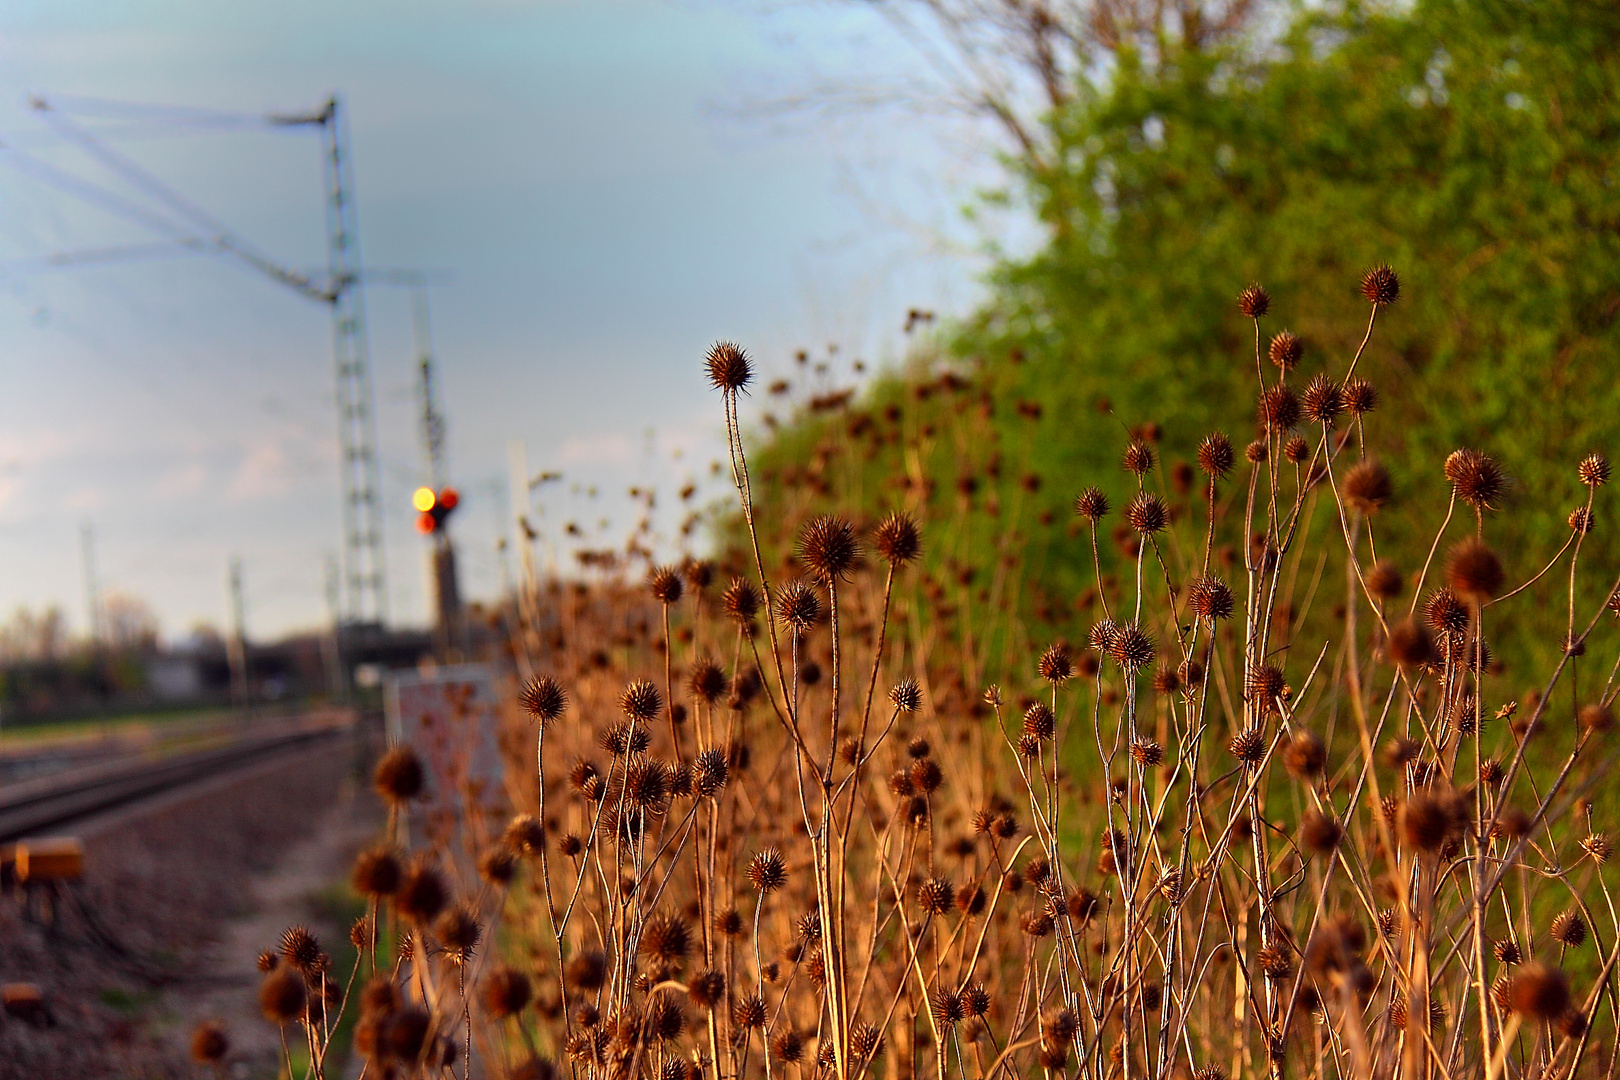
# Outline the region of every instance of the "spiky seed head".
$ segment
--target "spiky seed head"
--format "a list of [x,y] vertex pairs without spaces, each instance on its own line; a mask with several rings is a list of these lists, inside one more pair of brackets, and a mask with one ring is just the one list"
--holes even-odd
[[391,895],[398,889],[401,879],[401,866],[395,854],[387,848],[373,848],[361,852],[356,858],[351,877],[352,882],[357,892],[371,899]]
[[722,596],[722,607],[729,618],[740,624],[745,624],[751,621],[758,612],[760,604],[759,592],[753,584],[743,579],[733,579]]
[[1457,498],[1476,510],[1494,509],[1506,489],[1506,478],[1499,464],[1490,456],[1475,450],[1465,448],[1451,452],[1444,464],[1444,472]]
[[425,787],[425,772],[420,758],[411,746],[402,743],[387,751],[379,760],[373,774],[374,787],[383,798],[393,806],[400,806],[419,796]]
[[1123,456],[1122,463],[1125,470],[1133,475],[1140,476],[1152,470],[1155,463],[1155,455],[1151,445],[1141,440],[1131,440]]
[[761,995],[756,993],[740,998],[735,1004],[733,1010],[733,1021],[736,1027],[743,1029],[760,1029],[765,1027],[768,1018],[766,1004]]
[[958,910],[966,915],[977,916],[982,913],[987,903],[987,898],[983,888],[974,883],[970,882],[957,889],[955,894],[954,901]]
[[920,556],[922,548],[920,530],[914,518],[904,513],[896,512],[890,514],[879,523],[873,535],[873,543],[880,556],[892,566],[901,566],[913,562]]
[[747,868],[747,877],[753,888],[762,893],[770,893],[778,890],[786,884],[787,874],[785,863],[780,852],[773,848],[758,852],[750,861]]
[[280,963],[279,955],[273,950],[267,949],[261,951],[257,958],[257,968],[262,973],[267,973],[275,969]]
[[1293,371],[1299,363],[1303,353],[1303,342],[1289,330],[1284,329],[1271,338],[1268,348],[1270,362],[1283,372]]
[[918,684],[914,678],[906,678],[891,688],[890,695],[891,702],[900,712],[911,713],[917,711],[921,705],[921,692]]
[[1387,658],[1399,667],[1410,670],[1424,666],[1434,658],[1435,650],[1432,636],[1428,628],[1416,620],[1409,618],[1391,627],[1385,650]]
[[882,1051],[884,1040],[877,1026],[867,1021],[853,1026],[850,1031],[849,1046],[852,1057],[859,1062],[876,1058]]
[[684,582],[677,568],[668,566],[656,566],[649,569],[647,581],[649,590],[654,598],[662,604],[671,606],[680,600],[684,589]]
[[1301,407],[1306,417],[1315,423],[1332,425],[1345,410],[1345,399],[1343,389],[1338,383],[1324,374],[1318,373],[1308,383],[1301,398]]
[[1083,490],[1076,500],[1075,513],[1094,524],[1109,513],[1110,506],[1107,497],[1099,488],[1092,486]]
[[1591,509],[1585,506],[1580,506],[1572,510],[1566,522],[1573,532],[1584,535],[1591,532],[1595,525],[1595,516]]
[[620,695],[619,704],[624,714],[634,722],[643,723],[655,719],[662,710],[663,705],[662,696],[655,684],[648,680],[635,680],[628,684]]
[[1469,622],[1469,610],[1451,588],[1443,586],[1432,593],[1425,600],[1423,608],[1425,621],[1432,630],[1442,634],[1457,635],[1466,630]]
[[1157,742],[1148,738],[1142,737],[1132,741],[1129,752],[1132,758],[1136,763],[1144,768],[1154,768],[1161,764],[1164,758],[1163,747]]
[[1309,443],[1302,437],[1296,436],[1285,441],[1283,448],[1283,456],[1288,462],[1298,465],[1304,463],[1310,455]]
[[1603,454],[1594,452],[1583,458],[1577,466],[1577,473],[1581,483],[1591,488],[1600,487],[1607,483],[1610,477],[1611,469],[1609,461]]
[[656,912],[646,921],[640,941],[640,950],[643,954],[665,961],[680,961],[687,956],[691,948],[691,936],[687,922],[677,915],[667,912]]
[[1508,997],[1513,1010],[1531,1019],[1546,1022],[1557,1020],[1570,1009],[1571,997],[1568,979],[1562,970],[1539,961],[1524,966],[1511,980]]
[[1393,490],[1389,472],[1382,462],[1375,458],[1367,458],[1350,469],[1343,480],[1344,500],[1354,509],[1365,515],[1375,514],[1390,500]]
[[586,991],[592,991],[599,988],[605,983],[607,976],[607,959],[602,952],[595,950],[586,950],[571,957],[564,966],[563,975],[568,985]]
[[1245,675],[1244,699],[1254,703],[1263,715],[1268,715],[1277,710],[1277,700],[1286,690],[1286,679],[1282,671],[1273,665],[1261,664],[1250,668]]
[[704,657],[695,661],[688,675],[687,682],[688,688],[694,698],[711,705],[723,695],[726,689],[726,680],[722,669],[711,659]]
[[418,924],[429,924],[449,903],[448,889],[440,870],[424,856],[417,856],[405,869],[398,889],[394,895],[395,910],[407,921]]
[[1494,943],[1492,951],[1495,958],[1503,964],[1512,965],[1520,963],[1523,958],[1522,953],[1516,942],[1511,939],[1503,939]]
[[707,373],[712,386],[732,395],[745,388],[752,376],[751,363],[745,351],[738,344],[728,341],[719,341],[711,347],[706,357]]
[[517,856],[506,844],[498,843],[486,848],[481,854],[478,861],[478,873],[483,880],[498,888],[507,887],[516,876],[518,868]]
[[269,973],[260,985],[259,1002],[262,1013],[272,1024],[283,1025],[300,1020],[305,1015],[308,1005],[309,991],[304,979],[296,970],[286,966],[278,966]]
[[1221,478],[1228,474],[1235,463],[1235,454],[1229,437],[1224,432],[1214,432],[1204,437],[1198,446],[1197,457],[1199,468],[1210,478]]
[[804,1053],[804,1039],[795,1029],[788,1028],[778,1032],[771,1038],[770,1053],[778,1060],[788,1064],[794,1064],[802,1060]]
[[1120,625],[1113,620],[1105,618],[1094,624],[1089,632],[1088,639],[1089,647],[1100,652],[1110,652],[1113,642],[1120,632]]
[[924,758],[915,762],[912,766],[909,774],[916,788],[926,794],[931,794],[942,785],[944,778],[943,773],[938,763],[931,758]]
[[1555,917],[1551,925],[1551,936],[1567,947],[1578,947],[1584,943],[1587,937],[1587,927],[1584,919],[1579,911],[1573,909],[1562,912]]
[[1152,686],[1155,692],[1162,694],[1172,694],[1181,689],[1181,679],[1178,670],[1161,665],[1154,673],[1152,680]]
[[1378,393],[1373,384],[1356,376],[1345,383],[1343,389],[1346,408],[1354,416],[1362,416],[1375,410],[1378,403]]
[[1284,433],[1294,428],[1301,420],[1301,407],[1299,398],[1293,389],[1285,384],[1277,384],[1265,389],[1258,400],[1257,417],[1259,425],[1262,430],[1274,433]]
[[696,789],[702,797],[712,797],[720,791],[727,782],[729,770],[725,752],[717,748],[710,748],[699,753],[696,762],[695,775]]
[[1380,263],[1364,273],[1360,283],[1360,292],[1366,300],[1378,307],[1391,305],[1397,301],[1400,294],[1400,285],[1398,275],[1387,263]]
[[686,582],[695,593],[701,593],[709,587],[713,580],[714,566],[710,561],[699,559],[688,559],[682,564],[681,571],[685,578]]
[[1245,448],[1245,460],[1255,465],[1265,462],[1269,455],[1269,449],[1267,443],[1262,439],[1256,439],[1247,444]]
[[1421,851],[1431,852],[1438,851],[1453,833],[1458,823],[1451,799],[1419,791],[1406,801],[1401,811],[1402,837],[1408,845]]
[[954,897],[954,886],[948,880],[941,878],[931,878],[923,882],[918,886],[916,894],[918,904],[926,913],[940,915],[947,913],[953,905]]
[[1333,816],[1313,808],[1304,814],[1299,829],[1300,846],[1307,851],[1319,855],[1329,855],[1336,849],[1343,837],[1343,828]]
[[1602,833],[1593,833],[1584,838],[1581,842],[1581,847],[1592,860],[1599,864],[1606,863],[1613,853],[1614,847],[1611,841]]
[[544,826],[536,816],[526,813],[519,813],[511,818],[503,833],[504,842],[515,852],[532,857],[539,857],[543,852],[546,838]]
[[1064,643],[1056,643],[1047,648],[1038,661],[1038,671],[1041,677],[1049,683],[1060,684],[1071,678],[1074,673],[1072,659],[1068,645]]
[[696,974],[688,983],[688,997],[692,1004],[699,1009],[710,1010],[723,999],[725,988],[725,977],[720,971],[710,968]]
[[986,1015],[991,1004],[989,994],[981,984],[972,984],[963,988],[960,992],[960,996],[964,1012],[967,1016],[977,1018]]
[[193,1032],[190,1045],[191,1056],[196,1063],[207,1065],[216,1065],[224,1059],[229,1050],[229,1042],[224,1029],[217,1021],[207,1021],[198,1025]]
[[1125,515],[1131,527],[1139,533],[1145,535],[1150,535],[1163,530],[1168,522],[1168,511],[1162,499],[1152,492],[1139,492],[1126,506]]
[[1229,752],[1241,762],[1252,765],[1263,759],[1266,752],[1266,740],[1263,732],[1256,728],[1249,728],[1235,734],[1228,743]]
[[279,951],[286,962],[306,975],[319,970],[322,951],[319,941],[307,927],[302,925],[294,925],[284,930],[279,943]]
[[1319,775],[1325,767],[1327,759],[1327,748],[1321,737],[1312,731],[1302,729],[1295,731],[1283,751],[1284,766],[1291,775],[1297,778],[1310,778]]
[[498,965],[485,976],[479,989],[479,997],[488,1015],[497,1020],[519,1015],[532,999],[532,985],[527,975],[506,965]]
[[1211,623],[1231,617],[1235,609],[1235,598],[1229,586],[1218,578],[1207,576],[1194,581],[1188,591],[1188,603],[1191,609],[1199,618]]
[[1192,1075],[1193,1080],[1228,1080],[1227,1075],[1219,1065],[1205,1065],[1196,1070]]
[[776,618],[797,636],[805,636],[821,617],[820,597],[807,581],[795,580],[784,586],[776,596]]
[[801,532],[799,540],[799,556],[809,566],[819,580],[824,582],[844,580],[862,561],[862,551],[855,529],[847,519],[835,516],[818,516],[810,521]]
[[1486,602],[1498,593],[1506,577],[1500,559],[1484,542],[1476,538],[1469,538],[1456,545],[1450,553],[1447,569],[1447,579],[1452,590],[1463,599],[1477,606]]
[[552,677],[542,675],[530,681],[520,694],[520,704],[532,717],[543,724],[549,724],[559,718],[568,707],[568,696],[562,686]]
[[1404,587],[1404,576],[1400,570],[1393,562],[1386,560],[1379,560],[1367,573],[1364,580],[1369,593],[1378,600],[1387,601],[1400,595]]
[[965,1013],[959,994],[945,986],[937,986],[931,993],[929,999],[930,1011],[938,1028],[952,1028],[964,1019]]
[[471,904],[463,904],[445,910],[434,923],[433,930],[446,954],[456,963],[465,963],[473,954],[482,937],[482,926]]
[[1270,298],[1266,290],[1257,283],[1251,283],[1240,292],[1237,301],[1239,311],[1245,318],[1258,319],[1263,317],[1269,312]]
[[1292,977],[1294,970],[1292,954],[1285,947],[1278,945],[1269,945],[1258,950],[1255,957],[1256,964],[1268,980],[1279,981]]
[[1152,638],[1138,624],[1132,623],[1121,627],[1109,643],[1109,654],[1120,666],[1133,674],[1152,663],[1155,653]]

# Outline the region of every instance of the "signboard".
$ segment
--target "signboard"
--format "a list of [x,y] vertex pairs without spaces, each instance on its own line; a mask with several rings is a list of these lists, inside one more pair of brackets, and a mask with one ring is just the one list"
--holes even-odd
[[405,743],[413,747],[423,763],[426,781],[421,811],[431,840],[448,840],[461,827],[472,823],[474,836],[483,831],[482,824],[501,818],[507,812],[499,738],[499,716],[493,671],[485,664],[464,664],[417,672],[392,672],[385,686],[385,712],[389,745]]

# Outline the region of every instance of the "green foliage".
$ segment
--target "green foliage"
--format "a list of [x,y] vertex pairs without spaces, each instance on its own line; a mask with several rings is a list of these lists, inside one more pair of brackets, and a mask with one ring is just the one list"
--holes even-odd
[[[1440,467],[1449,450],[1470,445],[1499,457],[1515,483],[1486,535],[1506,556],[1510,578],[1528,578],[1569,536],[1565,517],[1585,499],[1574,463],[1594,448],[1616,457],[1620,291],[1620,51],[1620,7],[1578,0],[1422,0],[1401,10],[1355,5],[1329,12],[1298,7],[1279,39],[1250,53],[1171,51],[1151,68],[1128,53],[1048,122],[1058,167],[1021,167],[1018,180],[1051,236],[1036,256],[997,268],[992,300],[949,341],[949,352],[973,365],[976,392],[994,399],[985,433],[938,447],[945,476],[976,469],[1002,514],[981,523],[986,536],[1032,560],[1053,542],[1063,588],[1080,590],[1090,578],[1088,544],[1040,523],[1089,482],[1104,485],[1119,506],[1128,486],[1117,465],[1126,430],[1160,423],[1167,468],[1211,429],[1227,429],[1240,449],[1253,429],[1255,332],[1233,303],[1243,285],[1260,280],[1273,296],[1265,335],[1288,326],[1307,342],[1298,384],[1319,370],[1341,379],[1366,328],[1369,307],[1356,290],[1362,271],[1385,260],[1400,272],[1402,299],[1384,311],[1357,371],[1381,392],[1368,443],[1392,465],[1399,499],[1432,509],[1422,528],[1438,527],[1448,493]],[[1589,594],[1599,597],[1615,564],[1614,518],[1599,499],[1598,530],[1588,540]],[[1390,549],[1415,569],[1433,536],[1389,535]],[[773,452],[791,454],[829,429],[814,417]],[[940,406],[906,400],[912,430],[930,425]],[[905,400],[904,379],[878,386],[867,407]],[[869,477],[852,483],[863,503],[883,503]],[[897,448],[876,458],[879,475],[903,466]],[[1038,422],[1013,407],[1021,400],[1042,404]],[[1030,473],[1044,481],[1036,494],[1019,486]]]

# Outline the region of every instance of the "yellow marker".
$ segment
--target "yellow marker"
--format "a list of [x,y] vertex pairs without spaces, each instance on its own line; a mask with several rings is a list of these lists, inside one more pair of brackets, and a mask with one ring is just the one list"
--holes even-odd
[[412,502],[414,507],[418,512],[425,513],[430,512],[435,506],[437,499],[435,492],[430,487],[420,487],[413,493]]

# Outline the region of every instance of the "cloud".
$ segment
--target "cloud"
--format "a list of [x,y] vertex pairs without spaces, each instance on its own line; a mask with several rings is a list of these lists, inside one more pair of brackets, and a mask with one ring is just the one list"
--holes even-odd
[[278,436],[272,436],[252,442],[226,489],[226,497],[232,502],[246,502],[286,493],[292,486],[292,467],[284,440]]
[[153,487],[154,495],[164,499],[180,499],[197,493],[202,490],[208,475],[206,467],[200,462],[194,461],[171,470],[156,481]]

